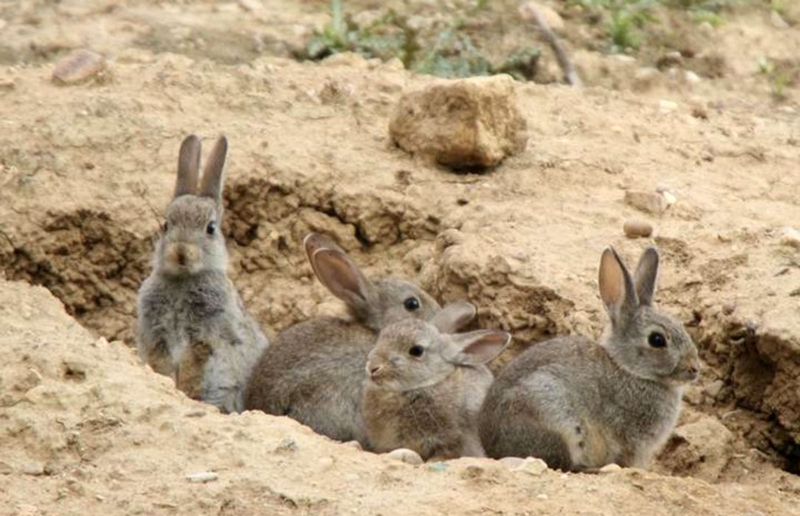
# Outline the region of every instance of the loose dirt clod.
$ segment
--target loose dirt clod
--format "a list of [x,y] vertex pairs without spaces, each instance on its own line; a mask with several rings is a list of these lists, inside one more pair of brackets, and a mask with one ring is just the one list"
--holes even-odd
[[59,61],[54,68],[52,75],[53,82],[64,85],[70,85],[79,84],[88,80],[104,71],[106,67],[106,62],[103,56],[95,52],[85,49],[79,49],[74,51]]
[[641,211],[652,214],[660,215],[667,209],[668,203],[665,197],[661,194],[656,192],[627,190],[625,193],[624,199],[625,203]]
[[389,125],[389,131],[392,138],[401,148],[413,154],[429,157],[440,163],[454,168],[493,167],[509,156],[524,151],[527,144],[527,124],[518,107],[513,78],[503,75],[488,77],[480,77],[458,80],[437,81],[422,89],[407,93],[400,99]]
[[649,222],[638,219],[629,219],[624,222],[623,227],[624,234],[629,238],[637,238],[644,237],[642,238],[650,237],[653,232],[653,226]]

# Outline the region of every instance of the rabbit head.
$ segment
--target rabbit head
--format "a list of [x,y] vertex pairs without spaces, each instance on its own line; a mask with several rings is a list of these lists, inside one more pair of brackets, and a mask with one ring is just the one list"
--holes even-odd
[[440,309],[439,304],[427,293],[411,282],[394,278],[368,279],[342,249],[329,238],[317,233],[310,233],[304,240],[304,246],[310,263],[317,277],[328,290],[345,303],[354,317],[368,328],[377,331],[395,322],[406,319],[430,320]]
[[608,247],[602,255],[599,274],[599,284],[600,294],[610,316],[611,324],[604,335],[603,344],[619,367],[638,377],[674,385],[681,385],[695,380],[700,369],[697,349],[681,322],[655,309],[653,303],[658,270],[659,258],[657,250],[651,247],[644,251],[632,277],[614,248]]
[[207,271],[225,271],[227,264],[227,252],[221,228],[223,210],[222,195],[223,172],[227,150],[227,139],[222,135],[217,141],[209,157],[198,188],[201,145],[199,138],[191,134],[182,143],[180,148],[177,179],[173,199],[167,208],[163,231],[157,243],[154,267],[163,274],[176,277],[188,276]]
[[444,380],[460,366],[481,366],[496,357],[510,342],[511,336],[507,332],[491,330],[481,330],[460,334],[452,333],[474,316],[475,309],[470,303],[457,303],[446,306],[428,323],[418,320],[404,320],[385,328],[379,335],[375,348],[370,352],[366,366],[366,372],[370,381],[386,389],[402,392],[434,385]]

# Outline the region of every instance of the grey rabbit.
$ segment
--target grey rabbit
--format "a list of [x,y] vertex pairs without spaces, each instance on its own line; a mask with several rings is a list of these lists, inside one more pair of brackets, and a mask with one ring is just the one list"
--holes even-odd
[[198,136],[190,135],[181,143],[174,197],[166,209],[166,221],[155,248],[151,273],[142,284],[137,297],[137,346],[140,357],[157,372],[172,377],[179,388],[191,397],[213,404],[226,413],[242,411],[243,407],[243,392],[253,366],[269,342],[257,323],[246,310],[239,295],[227,274],[228,256],[221,228],[223,209],[222,195],[223,173],[227,151],[227,139],[223,136],[218,139],[209,157],[198,187],[201,147]]
[[467,302],[445,306],[430,322],[407,320],[396,323],[381,331],[376,345],[369,355],[366,367],[367,378],[364,390],[362,408],[369,441],[376,452],[386,452],[399,448],[413,449],[425,460],[446,460],[463,456],[484,457],[484,452],[479,439],[477,427],[479,411],[494,378],[486,364],[506,348],[511,339],[510,334],[503,331],[481,330],[460,334],[451,334],[457,326],[454,322],[474,312],[475,308]]
[[[318,233],[311,233],[303,240],[306,254],[317,277],[326,288],[347,305],[352,318],[318,317],[295,325],[283,331],[264,353],[256,366],[246,393],[245,408],[261,410],[274,415],[286,415],[333,439],[344,441],[354,440],[369,448],[360,408],[367,355],[373,347],[380,329],[404,319],[430,320],[440,309],[439,304],[419,287],[405,280],[393,278],[368,279],[344,252],[330,239]],[[466,324],[470,320],[461,320],[459,324]]]
[[484,401],[479,424],[480,437],[488,456],[495,458],[508,456],[541,458],[552,468],[574,471],[594,470],[610,463],[626,467],[647,468],[653,456],[663,445],[673,429],[680,411],[683,386],[695,380],[699,369],[698,351],[680,321],[654,309],[653,303],[659,262],[657,250],[651,247],[644,251],[632,277],[615,250],[609,246],[602,254],[599,273],[599,291],[612,322],[598,345],[583,337],[562,337],[535,345],[512,361],[498,376]]

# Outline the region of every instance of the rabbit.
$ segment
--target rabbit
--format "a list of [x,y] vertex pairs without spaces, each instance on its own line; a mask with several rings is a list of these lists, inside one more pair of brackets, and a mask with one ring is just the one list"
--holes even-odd
[[172,377],[177,387],[191,397],[215,405],[224,413],[239,412],[243,409],[243,392],[253,366],[269,342],[257,323],[246,310],[239,295],[227,274],[228,259],[225,241],[221,229],[223,210],[222,196],[223,172],[227,151],[227,139],[223,136],[218,139],[211,153],[198,186],[201,144],[197,136],[189,135],[180,146],[177,180],[173,198],[166,210],[166,221],[155,248],[151,274],[145,279],[138,292],[136,337],[139,356],[157,372]]
[[567,471],[594,471],[608,464],[647,469],[653,456],[664,444],[674,427],[680,411],[683,387],[697,378],[699,369],[698,350],[681,323],[653,307],[659,261],[658,251],[651,247],[643,251],[633,278],[614,249],[609,246],[602,254],[599,273],[599,292],[610,317],[610,323],[598,345],[586,338],[574,336],[553,339],[534,346],[519,356],[500,372],[484,401],[479,421],[479,434],[488,456],[495,458],[508,456],[541,458],[552,468]]
[[[318,433],[340,441],[357,441],[365,448],[369,447],[360,408],[366,358],[382,328],[403,319],[430,320],[440,309],[439,303],[419,287],[407,281],[393,278],[368,279],[344,252],[330,239],[317,233],[311,233],[304,240],[304,248],[315,275],[327,289],[346,304],[352,316],[351,320],[332,317],[318,317],[295,325],[283,331],[271,346],[265,350],[255,368],[246,392],[245,407],[249,410],[261,410],[272,415],[286,415],[310,427]],[[456,322],[461,325],[467,324],[475,314],[471,313]]]
[[413,449],[425,460],[446,460],[464,456],[485,457],[478,435],[477,426],[479,411],[494,378],[486,364],[503,351],[511,340],[511,335],[505,331],[481,330],[460,334],[447,334],[453,329],[453,318],[460,318],[465,310],[474,313],[475,308],[466,302],[446,307],[435,316],[430,323],[418,320],[403,320],[381,331],[374,349],[369,353],[365,371],[368,376],[364,387],[362,408],[368,439],[373,450],[379,453],[401,448]]

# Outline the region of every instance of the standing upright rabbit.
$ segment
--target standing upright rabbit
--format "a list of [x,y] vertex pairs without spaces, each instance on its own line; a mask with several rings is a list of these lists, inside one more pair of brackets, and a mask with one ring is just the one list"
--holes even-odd
[[[345,303],[352,315],[352,320],[330,317],[319,317],[295,325],[283,331],[272,345],[264,352],[253,373],[245,396],[245,407],[277,415],[288,415],[324,435],[341,441],[358,440],[364,447],[368,446],[360,408],[367,355],[374,346],[379,330],[402,319],[430,320],[440,309],[439,304],[419,287],[407,281],[393,278],[368,279],[341,249],[327,237],[313,233],[304,238],[304,247],[315,274],[325,287]],[[468,319],[459,321],[463,326],[473,317],[471,312]]]
[[493,375],[485,364],[497,356],[510,342],[511,336],[506,331],[480,330],[462,334],[447,334],[454,331],[454,321],[475,310],[469,303],[445,306],[429,323],[418,320],[407,320],[396,323],[381,331],[375,347],[369,354],[366,369],[368,376],[364,390],[362,407],[369,441],[376,452],[386,452],[399,448],[408,448],[418,452],[423,459],[445,460],[465,456],[484,456],[477,429],[479,411],[493,380]]
[[699,365],[697,349],[681,323],[652,307],[658,268],[658,253],[653,247],[645,250],[632,277],[615,251],[607,247],[602,256],[599,275],[599,291],[612,321],[599,345],[581,337],[558,338],[534,346],[515,359],[501,372],[485,399],[480,418],[480,435],[487,454],[495,458],[509,456],[542,458],[550,467],[575,471],[594,469],[613,462],[625,467],[647,468],[652,457],[666,441],[676,422],[680,410],[683,386],[697,378]]
[[178,387],[191,396],[217,406],[224,412],[237,412],[243,410],[243,391],[253,366],[269,342],[247,310],[227,274],[227,250],[221,227],[223,211],[222,195],[223,173],[228,143],[224,136],[219,138],[210,155],[198,188],[201,143],[197,136],[191,135],[184,140],[180,149],[177,180],[173,199],[167,208],[163,231],[156,245],[151,275],[143,282],[138,294],[137,345],[140,357],[157,372],[174,378]]

